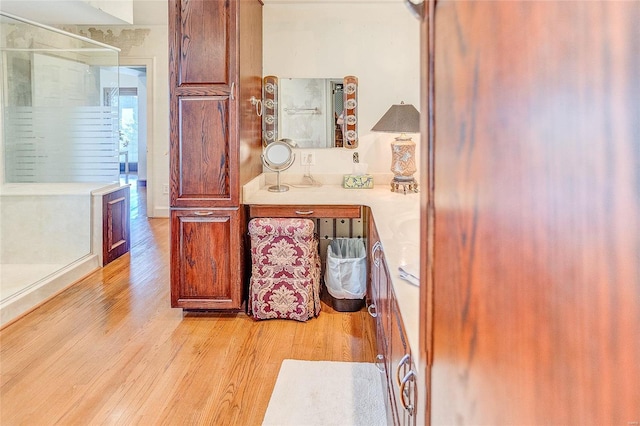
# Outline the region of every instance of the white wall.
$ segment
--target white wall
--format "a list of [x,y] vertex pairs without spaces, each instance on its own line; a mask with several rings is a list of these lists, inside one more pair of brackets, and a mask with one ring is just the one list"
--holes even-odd
[[[390,173],[391,154],[390,143],[394,135],[382,133],[372,133],[370,130],[391,105],[403,101],[420,108],[419,21],[413,17],[402,2],[360,3],[310,2],[265,4],[263,12],[263,75],[303,78],[357,76],[359,84],[359,128],[359,146],[356,150],[359,154],[361,162],[369,164],[369,173]],[[352,150],[344,148],[315,149],[316,165],[311,168],[311,173],[348,173],[352,171]],[[298,162],[288,173],[299,173],[304,172]],[[419,144],[419,134],[412,137]]]
[[84,2],[90,5],[98,10],[108,14],[128,23],[134,23],[133,14],[133,0],[84,0]]
[[[394,135],[371,133],[370,129],[392,104],[403,101],[419,108],[419,72],[419,23],[401,1],[367,3],[311,2],[300,1],[293,3],[267,3],[263,8],[263,75],[276,75],[284,77],[341,77],[354,74],[359,80],[359,149],[360,161],[368,164],[371,173],[388,173],[391,161],[390,142]],[[151,30],[141,44],[129,46],[121,52],[121,58],[153,58],[153,135],[149,142],[148,196],[151,201],[148,211],[149,216],[169,216],[168,196],[162,193],[162,187],[169,182],[169,123],[168,28],[166,22],[161,25],[97,27],[103,31],[112,30],[116,38],[123,29],[142,28]],[[311,173],[348,173],[352,171],[352,150],[344,148],[316,149],[316,165],[311,168]],[[305,172],[298,163],[287,172],[300,173]],[[414,140],[419,143],[419,135],[414,135]],[[82,27],[83,32],[88,33],[88,27]]]

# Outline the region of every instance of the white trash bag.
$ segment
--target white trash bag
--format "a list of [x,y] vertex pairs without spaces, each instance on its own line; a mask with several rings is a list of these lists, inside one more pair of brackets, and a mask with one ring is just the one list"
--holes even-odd
[[325,278],[325,284],[328,291],[335,299],[361,299],[365,296],[366,290],[366,272],[367,268],[366,259],[366,250],[365,245],[362,239],[350,238],[340,238],[332,240],[327,248]]

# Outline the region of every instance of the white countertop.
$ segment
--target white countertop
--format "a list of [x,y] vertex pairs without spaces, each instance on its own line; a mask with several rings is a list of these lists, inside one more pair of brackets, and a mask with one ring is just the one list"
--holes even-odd
[[293,176],[281,175],[281,183],[290,185],[290,190],[282,193],[269,192],[266,187],[275,183],[274,173],[266,173],[258,176],[243,187],[243,204],[275,204],[288,205],[297,204],[336,205],[363,205],[371,208],[391,277],[392,284],[397,300],[411,349],[415,355],[419,348],[419,288],[400,278],[397,267],[408,264],[419,267],[420,257],[420,193],[403,194],[391,192],[389,183],[392,177],[374,176],[374,189],[343,189],[340,183],[342,176],[326,175],[313,177],[323,182],[322,186],[300,186],[292,183],[304,181],[301,176]]

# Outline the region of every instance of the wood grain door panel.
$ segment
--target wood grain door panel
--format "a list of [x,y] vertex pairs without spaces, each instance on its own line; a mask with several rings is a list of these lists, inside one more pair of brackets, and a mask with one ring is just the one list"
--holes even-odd
[[[407,426],[416,425],[416,403],[417,397],[416,393],[415,378],[411,373],[415,374],[415,367],[402,320],[398,305],[394,295],[390,299],[389,319],[390,318],[389,338],[390,348],[389,347],[390,359],[390,386],[395,402],[399,424]],[[406,384],[401,384],[404,379],[407,379]]]
[[640,173],[640,25],[640,2],[570,2],[438,1],[435,13],[435,111],[434,145],[435,193],[433,304],[433,363],[431,377],[431,424],[536,424],[627,425],[640,423]]
[[[214,85],[231,85],[230,76],[235,74],[235,14],[230,1],[187,0],[175,0],[171,6],[173,11],[170,21],[170,36],[174,39],[171,47],[175,63],[174,67],[177,71],[175,77],[175,87],[181,87],[197,85],[207,86]],[[215,39],[215,43],[210,42]]]
[[237,208],[227,210],[175,210],[171,212],[172,265],[172,307],[180,307],[186,309],[241,309],[243,287],[241,270],[243,263],[242,256],[244,246],[242,242],[240,221],[242,216]]
[[119,257],[128,252],[130,248],[129,203],[130,194],[129,187],[122,188],[103,196],[103,265],[107,264]]
[[378,356],[377,362],[379,366],[384,367],[384,393],[387,400],[386,408],[387,416],[387,424],[392,425],[415,425],[416,421],[415,409],[416,395],[414,382],[410,383],[405,393],[405,403],[414,405],[411,414],[402,407],[400,381],[414,366],[411,359],[404,359],[405,354],[411,354],[404,328],[393,290],[389,271],[384,254],[384,249],[380,244],[378,233],[372,216],[369,215],[368,228],[368,239],[370,259],[369,263],[371,280],[370,287],[372,300],[375,305],[377,334],[376,332]]
[[177,207],[214,207],[237,206],[239,202],[239,195],[237,179],[231,179],[231,165],[237,161],[236,146],[230,134],[230,127],[234,123],[230,109],[230,101],[228,97],[219,96],[203,97],[183,97],[178,100],[178,129],[177,142],[172,147],[174,151],[172,155],[175,161],[173,165],[171,184],[175,187],[171,194],[171,205]]

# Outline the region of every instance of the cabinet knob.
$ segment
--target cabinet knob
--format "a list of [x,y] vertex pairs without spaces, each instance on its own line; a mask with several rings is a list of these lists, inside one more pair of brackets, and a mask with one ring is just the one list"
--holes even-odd
[[298,215],[311,215],[315,212],[313,210],[301,211],[296,210],[295,213]]
[[213,214],[213,211],[196,211],[195,210],[194,215],[201,216],[208,216]]
[[377,317],[376,306],[374,302],[367,307],[367,310],[371,317],[375,318]]
[[380,373],[384,373],[385,371],[385,364],[384,360],[385,358],[383,354],[378,354],[376,357],[376,362],[375,364]]

